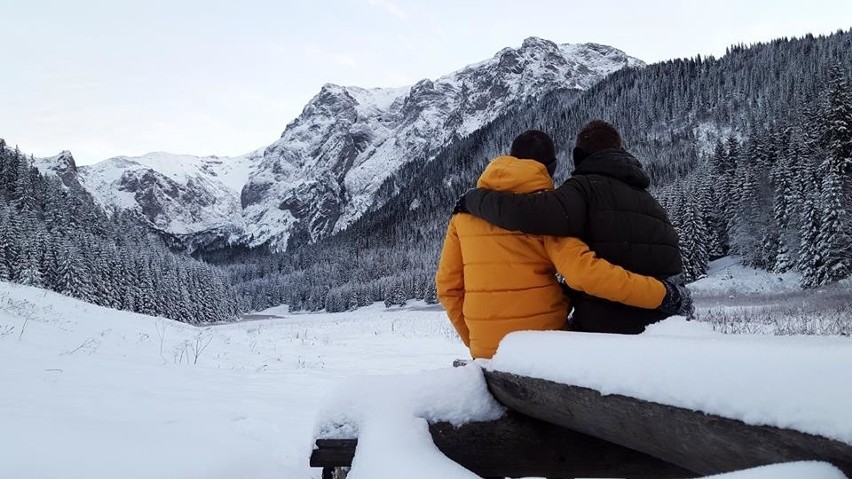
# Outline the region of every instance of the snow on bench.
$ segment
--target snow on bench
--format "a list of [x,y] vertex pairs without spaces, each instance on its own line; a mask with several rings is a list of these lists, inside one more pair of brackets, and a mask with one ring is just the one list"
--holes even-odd
[[[442,454],[436,447],[431,437],[428,424],[441,422],[456,426],[471,422],[496,420],[504,415],[505,409],[489,394],[480,367],[473,366],[438,370],[408,375],[376,376],[352,378],[343,382],[324,407],[315,436],[320,440],[359,440],[351,462],[352,472],[348,478],[380,479],[386,477],[398,477],[403,470],[409,478],[430,477],[473,478],[477,476]],[[319,465],[315,456],[311,463]]]
[[341,385],[326,404],[315,435],[315,449],[310,459],[311,467],[324,467],[324,477],[331,477],[331,468],[352,465],[349,478],[422,478],[529,477],[631,477],[668,478],[689,476],[689,471],[636,451],[505,410],[488,392],[480,365],[472,364],[462,367],[405,375],[352,378]]
[[819,479],[846,479],[846,476],[837,468],[829,464],[821,462],[807,462],[806,461],[789,463],[769,465],[735,472],[706,477],[705,479]]
[[486,374],[491,391],[504,404],[523,413],[641,451],[704,474],[798,459],[828,460],[849,474],[852,470],[852,379],[847,367],[852,363],[852,342],[848,338],[816,337],[728,336],[714,333],[704,325],[671,318],[639,336],[598,335],[563,332],[519,332],[505,337]]

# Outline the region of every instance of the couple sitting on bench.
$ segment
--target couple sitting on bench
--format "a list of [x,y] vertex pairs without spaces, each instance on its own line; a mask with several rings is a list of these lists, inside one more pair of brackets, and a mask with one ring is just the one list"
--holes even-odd
[[[574,170],[566,183],[554,190],[552,177],[557,165],[554,141],[544,132],[533,130],[522,133],[512,143],[510,155],[497,157],[485,168],[475,188],[460,198],[449,224],[436,277],[438,296],[458,334],[474,358],[492,358],[503,336],[519,330],[563,330],[631,334],[641,333],[647,325],[675,314],[691,315],[692,303],[689,292],[677,278],[683,272],[677,234],[660,204],[646,191],[651,182],[638,160],[622,148],[621,136],[611,124],[595,119],[579,132],[573,152]],[[560,284],[557,273],[565,279]]]

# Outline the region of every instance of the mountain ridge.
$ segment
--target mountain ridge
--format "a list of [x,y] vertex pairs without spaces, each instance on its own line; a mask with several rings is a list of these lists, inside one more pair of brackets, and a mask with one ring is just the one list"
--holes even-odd
[[644,63],[615,48],[597,44],[559,44],[531,36],[518,48],[504,48],[492,57],[433,80],[427,78],[409,86],[394,88],[361,88],[326,83],[272,144],[236,157],[177,155],[153,152],[139,157],[120,156],[78,169],[82,183],[105,208],[134,209],[141,212],[155,230],[181,238],[191,249],[215,242],[284,251],[291,245],[314,242],[344,229],[368,211],[379,207],[399,192],[382,187],[404,164],[427,164],[442,147],[483,127],[519,102],[559,89],[586,90],[610,73],[625,67],[642,67]]

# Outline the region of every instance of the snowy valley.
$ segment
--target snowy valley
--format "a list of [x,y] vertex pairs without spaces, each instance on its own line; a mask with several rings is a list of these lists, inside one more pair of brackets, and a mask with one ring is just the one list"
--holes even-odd
[[[290,313],[285,306],[250,315],[237,323],[198,327],[165,319],[106,309],[40,289],[0,282],[0,363],[0,381],[5,387],[0,403],[0,477],[77,478],[120,477],[133,478],[319,478],[319,470],[308,468],[312,439],[330,420],[344,423],[381,408],[387,418],[388,405],[395,400],[400,412],[420,411],[418,417],[463,421],[502,414],[471,371],[452,370],[453,359],[468,357],[441,308],[418,303],[389,308],[379,304],[344,313]],[[724,339],[712,321],[687,324],[675,318],[647,333],[658,350],[701,345],[703,359],[688,363],[697,396],[673,395],[674,400],[692,401],[772,423],[775,411],[781,411],[780,422],[801,418],[800,427],[826,428],[845,440],[852,440],[852,416],[832,413],[838,388],[850,387],[849,381],[828,381],[845,376],[845,364],[852,359],[852,342],[838,337],[783,337],[775,347],[770,336]],[[712,367],[715,353],[726,363],[750,362],[748,381],[796,381],[798,390],[826,403],[831,422],[822,421],[819,411],[795,410],[799,396],[778,397],[783,405],[760,410],[760,391],[755,388],[755,402],[733,401],[730,395],[701,401],[701,363]],[[733,303],[767,306],[778,303],[795,288],[795,278],[772,275],[740,266],[736,260],[726,259],[713,264],[713,273],[696,285],[699,317],[720,306],[712,299],[723,293]],[[522,336],[510,350],[494,359],[500,368],[535,368],[538,363]],[[776,349],[790,360],[782,377],[765,370],[775,365],[747,355],[769,354]],[[605,381],[610,375],[581,368],[560,368],[561,374],[586,374],[587,380]],[[596,354],[594,343],[579,338],[575,354]],[[391,463],[374,456],[364,461],[364,470]],[[655,397],[669,386],[647,386],[638,390]],[[683,369],[676,365],[660,380],[677,380]],[[421,449],[403,451],[434,466]],[[374,447],[395,447],[387,436]],[[810,358],[806,364],[796,360],[798,351]],[[623,389],[634,383],[614,376]],[[599,351],[618,362],[620,353]],[[717,380],[736,381],[738,376],[721,375]],[[741,349],[751,343],[762,345],[760,350]],[[640,335],[630,348],[646,343]]]

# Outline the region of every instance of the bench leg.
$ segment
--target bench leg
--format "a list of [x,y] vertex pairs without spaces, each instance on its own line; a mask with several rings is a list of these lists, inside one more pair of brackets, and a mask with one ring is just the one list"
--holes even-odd
[[321,479],[346,479],[349,471],[348,467],[336,467],[323,467],[322,472]]

